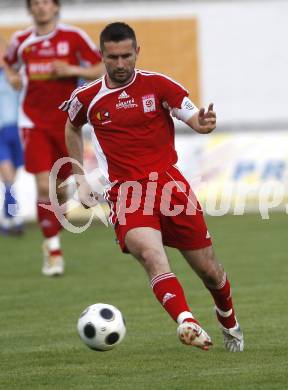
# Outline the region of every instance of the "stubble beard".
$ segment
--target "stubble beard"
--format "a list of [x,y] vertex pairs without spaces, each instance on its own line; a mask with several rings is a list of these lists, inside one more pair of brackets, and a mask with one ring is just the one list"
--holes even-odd
[[123,73],[123,76],[117,76],[117,73],[115,72],[111,72],[109,75],[110,78],[113,82],[118,84],[121,85],[127,84],[132,78],[134,73],[134,68],[132,71]]

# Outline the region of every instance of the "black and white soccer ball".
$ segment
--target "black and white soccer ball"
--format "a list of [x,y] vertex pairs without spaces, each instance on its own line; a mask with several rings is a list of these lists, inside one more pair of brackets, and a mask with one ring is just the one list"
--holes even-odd
[[102,303],[98,303],[89,306],[83,311],[78,320],[77,327],[79,335],[83,342],[90,348],[96,351],[107,351],[112,349],[116,346],[121,343],[126,333],[126,327],[124,318],[119,309],[109,304]]

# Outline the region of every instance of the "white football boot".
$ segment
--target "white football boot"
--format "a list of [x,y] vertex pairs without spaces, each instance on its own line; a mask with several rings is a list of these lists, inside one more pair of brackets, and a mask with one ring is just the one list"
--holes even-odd
[[62,256],[58,255],[50,255],[49,251],[45,243],[43,245],[43,259],[42,274],[46,276],[59,276],[64,274],[64,260]]
[[178,326],[177,333],[180,340],[183,344],[188,345],[194,346],[204,350],[209,350],[209,349],[213,344],[210,337],[206,332],[205,330],[200,327],[201,326],[193,322],[184,322]]
[[243,333],[240,328],[240,327],[237,321],[236,324],[233,328],[227,329],[221,326],[224,339],[224,345],[226,349],[230,352],[242,352],[244,349],[244,340]]

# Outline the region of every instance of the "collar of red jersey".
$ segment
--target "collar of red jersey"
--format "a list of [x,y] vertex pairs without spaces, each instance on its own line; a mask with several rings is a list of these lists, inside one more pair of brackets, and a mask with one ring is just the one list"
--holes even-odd
[[59,25],[57,24],[56,24],[54,29],[50,32],[46,34],[42,35],[38,35],[36,32],[36,27],[34,26],[32,30],[33,37],[34,37],[40,40],[41,39],[49,39],[56,35],[56,33],[57,33],[59,29]]
[[132,80],[126,84],[120,85],[122,86],[114,87],[109,87],[107,81],[107,74],[105,74],[104,78],[104,82],[107,89],[112,90],[118,90],[124,88],[126,88],[132,84],[135,80],[138,72],[137,73],[137,69],[134,69],[134,74]]

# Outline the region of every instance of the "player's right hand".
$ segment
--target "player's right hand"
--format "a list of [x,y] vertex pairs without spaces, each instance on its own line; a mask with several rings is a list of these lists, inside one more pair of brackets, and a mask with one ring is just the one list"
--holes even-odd
[[9,80],[8,80],[10,84],[13,88],[14,89],[18,91],[22,89],[22,82],[21,78],[19,74],[14,74],[16,75],[10,75]]
[[83,180],[79,183],[77,183],[78,187],[78,194],[79,200],[83,207],[87,209],[96,206],[99,202],[97,193],[95,193],[90,185],[87,181]]
[[53,66],[53,70],[52,71],[55,76],[60,77],[75,77],[76,75],[75,70],[75,66],[71,65],[70,66],[67,62],[59,60],[55,60],[52,65]]

